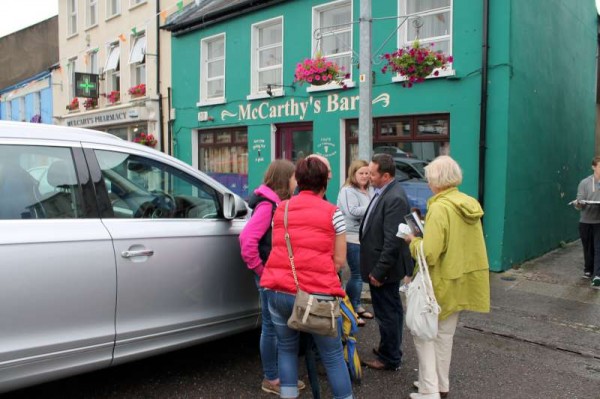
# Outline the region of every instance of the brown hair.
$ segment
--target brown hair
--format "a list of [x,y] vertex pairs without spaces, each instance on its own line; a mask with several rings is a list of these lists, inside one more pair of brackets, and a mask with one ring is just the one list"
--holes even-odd
[[264,176],[263,183],[275,192],[282,201],[291,198],[292,194],[290,190],[290,180],[295,172],[295,168],[292,162],[284,159],[275,159],[269,166]]
[[323,189],[327,188],[328,177],[329,173],[328,169],[325,163],[316,157],[307,157],[298,161],[296,165],[296,178],[298,185],[299,191],[309,190],[317,194]]
[[597,156],[593,158],[592,162],[592,166],[596,166],[599,162],[600,164],[600,156]]
[[392,156],[386,153],[380,153],[373,155],[372,160],[373,163],[378,165],[378,172],[382,175],[387,172],[391,177],[395,177],[396,166]]
[[[354,160],[350,165],[348,170],[347,178],[343,186],[349,186],[361,189],[363,188],[359,186],[358,180],[357,182],[355,175],[357,171],[363,167],[368,167],[368,162],[364,160],[358,159],[360,160]],[[369,182],[367,182],[367,187],[369,186]]]

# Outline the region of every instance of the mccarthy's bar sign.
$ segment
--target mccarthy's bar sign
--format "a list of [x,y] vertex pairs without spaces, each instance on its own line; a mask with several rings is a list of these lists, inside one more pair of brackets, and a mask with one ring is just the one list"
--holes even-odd
[[[238,107],[237,112],[231,112],[227,110],[221,111],[221,120],[224,121],[229,118],[233,118],[240,121],[251,120],[262,120],[286,117],[297,117],[303,121],[309,112],[313,114],[336,112],[353,111],[358,109],[359,101],[359,96],[341,96],[338,94],[330,94],[323,98],[315,98],[311,96],[307,99],[302,101],[297,101],[294,97],[282,103],[276,104],[266,101],[257,104],[253,103],[241,104]],[[389,94],[384,93],[372,100],[373,104],[381,103],[384,108],[389,106],[390,100]]]

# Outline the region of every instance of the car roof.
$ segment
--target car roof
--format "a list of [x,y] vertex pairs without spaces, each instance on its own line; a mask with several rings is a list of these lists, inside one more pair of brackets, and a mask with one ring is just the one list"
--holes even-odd
[[412,163],[423,163],[427,164],[430,162],[416,158],[396,157],[393,158],[395,162]]
[[0,121],[0,138],[15,138],[20,139],[24,138],[72,141],[82,141],[106,144],[115,144],[116,139],[120,144],[125,142],[125,141],[111,134],[103,132],[87,129],[54,125],[9,121]]

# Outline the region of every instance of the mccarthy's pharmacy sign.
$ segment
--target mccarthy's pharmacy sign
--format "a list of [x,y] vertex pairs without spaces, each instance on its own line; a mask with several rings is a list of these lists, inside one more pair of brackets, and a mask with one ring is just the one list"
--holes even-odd
[[[221,111],[221,121],[233,119],[240,121],[255,120],[264,120],[285,117],[297,117],[301,120],[304,120],[309,112],[315,114],[336,112],[353,111],[358,109],[359,103],[359,96],[342,96],[335,94],[330,94],[323,98],[315,98],[311,96],[306,99],[301,101],[291,98],[283,103],[275,104],[269,101],[265,101],[260,103],[252,103],[240,104],[237,109],[233,112],[226,110]],[[389,106],[390,102],[390,97],[388,93],[384,93],[372,100],[372,104],[376,104],[381,103],[381,106],[385,108]]]

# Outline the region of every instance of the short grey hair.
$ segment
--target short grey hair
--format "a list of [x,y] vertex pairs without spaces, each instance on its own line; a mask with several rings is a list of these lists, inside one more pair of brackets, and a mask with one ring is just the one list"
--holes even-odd
[[444,155],[436,158],[425,167],[425,175],[430,185],[431,185],[439,189],[445,189],[453,187],[456,187],[462,183],[462,170],[456,161],[449,156]]

